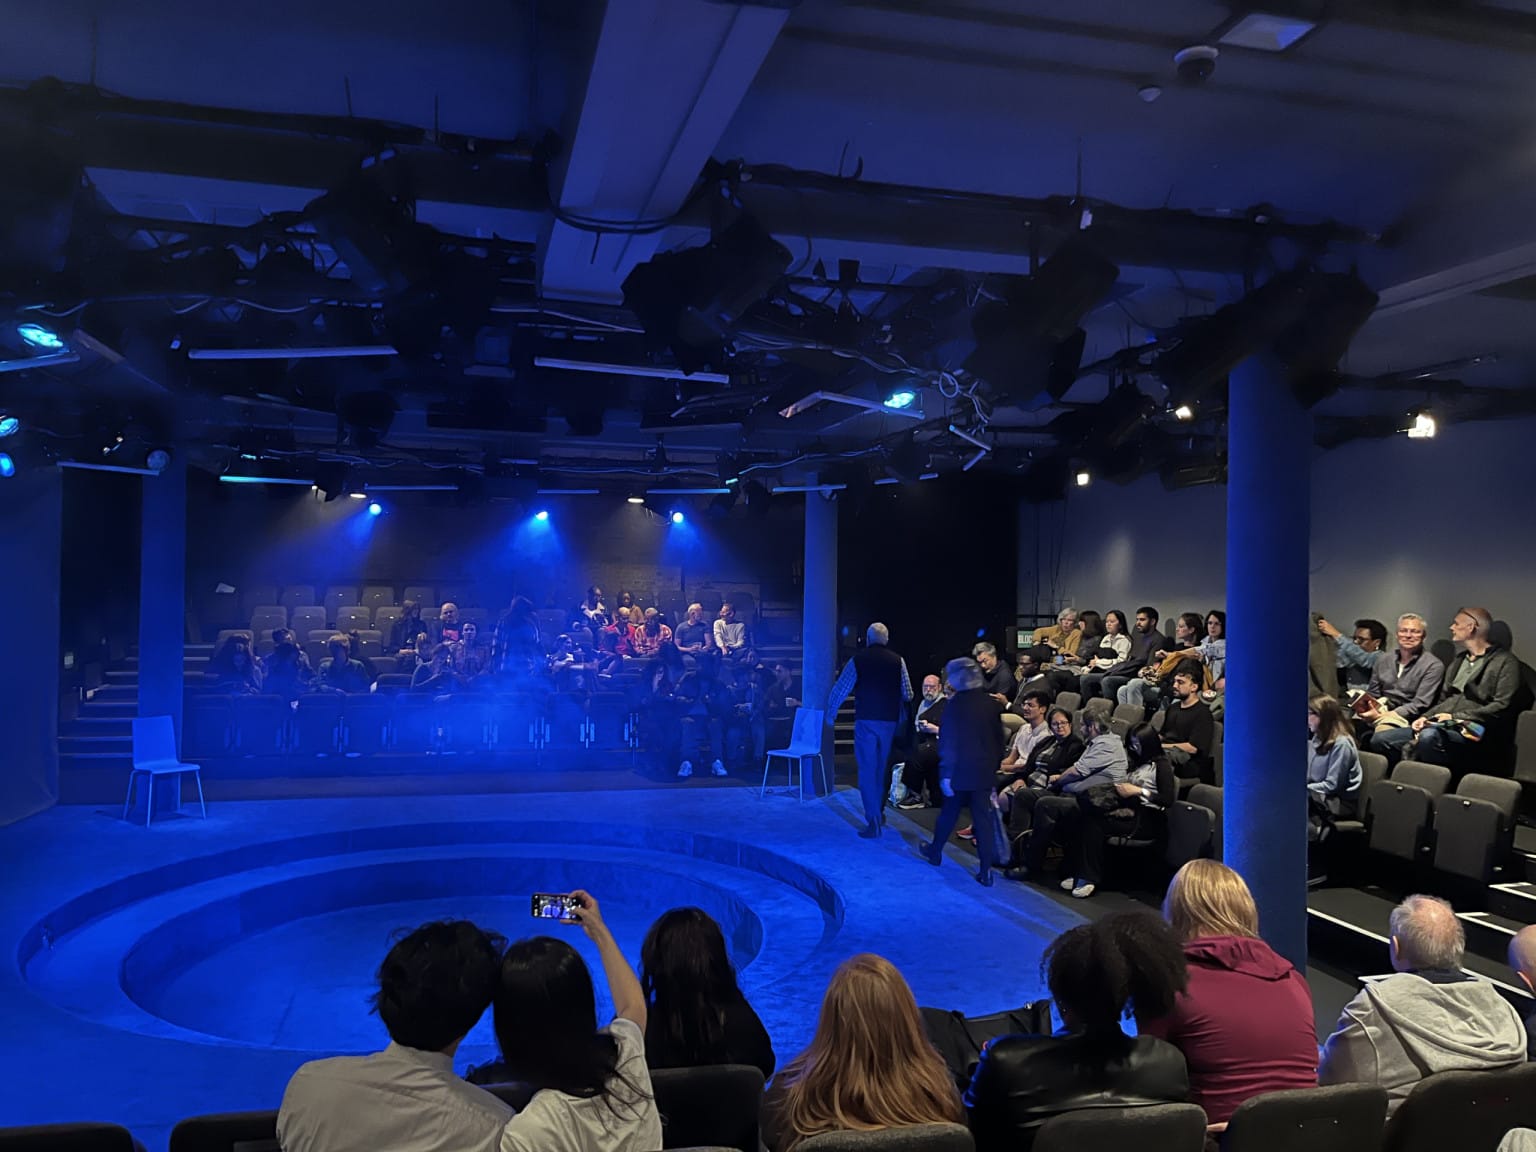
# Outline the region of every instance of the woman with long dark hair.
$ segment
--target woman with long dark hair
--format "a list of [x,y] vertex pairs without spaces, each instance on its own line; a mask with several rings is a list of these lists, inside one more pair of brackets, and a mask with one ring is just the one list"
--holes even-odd
[[1162,919],[1148,912],[1125,912],[1068,930],[1047,948],[1042,963],[1051,996],[1069,1034],[1064,1036],[1008,1035],[993,1041],[984,1051],[965,1098],[978,1152],[1029,1152],[1040,1125],[1056,1115],[1085,1108],[1130,1107],[1183,1102],[1190,1092],[1184,1055],[1166,1041],[1143,1035],[1132,1038],[1123,1032],[1120,1021],[1132,1013],[1144,1018],[1168,1014],[1189,981],[1180,939]]
[[1163,751],[1160,735],[1150,724],[1143,723],[1130,730],[1124,738],[1128,768],[1127,780],[1102,786],[1078,798],[1082,818],[1075,824],[1058,825],[1058,837],[1064,849],[1062,888],[1078,898],[1088,898],[1102,884],[1105,842],[1109,836],[1126,836],[1142,839],[1157,839],[1166,825],[1166,810],[1177,798],[1176,773]]
[[1337,818],[1354,818],[1363,777],[1352,723],[1337,699],[1327,695],[1316,695],[1309,700],[1308,716],[1309,732],[1307,785],[1314,829],[1325,827]]
[[505,951],[493,1007],[494,1029],[501,1055],[500,1070],[506,1079],[530,1086],[536,1091],[526,1107],[509,1121],[501,1136],[500,1152],[652,1152],[662,1146],[662,1131],[645,1058],[646,1000],[639,983],[601,917],[597,901],[583,890],[571,893],[579,905],[569,923],[578,923],[598,948],[615,1011],[614,1021],[598,1028],[593,980],[585,962],[569,943],[544,935],[515,942]]
[[771,1040],[762,1022],[741,992],[720,925],[699,907],[681,907],[664,912],[650,927],[641,949],[641,985],[647,1001],[646,1058],[650,1069],[729,1064],[753,1065],[762,1070],[765,1080],[772,1077],[775,1061]]
[[250,636],[245,633],[236,633],[227,637],[210,660],[204,677],[219,691],[237,694],[256,694],[262,691],[262,672],[253,655]]

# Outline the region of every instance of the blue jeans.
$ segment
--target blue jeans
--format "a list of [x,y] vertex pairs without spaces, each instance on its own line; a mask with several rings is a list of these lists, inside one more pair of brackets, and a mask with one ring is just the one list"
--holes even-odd
[[889,760],[897,721],[856,720],[854,728],[854,746],[859,786],[867,824],[878,829],[881,823],[886,795],[884,783],[886,767]]
[[[1457,730],[1427,725],[1417,734],[1410,728],[1393,728],[1373,734],[1369,742],[1369,748],[1387,756],[1392,763],[1407,758],[1426,763],[1454,767],[1464,760],[1472,745]],[[1412,743],[1417,735],[1417,744]]]

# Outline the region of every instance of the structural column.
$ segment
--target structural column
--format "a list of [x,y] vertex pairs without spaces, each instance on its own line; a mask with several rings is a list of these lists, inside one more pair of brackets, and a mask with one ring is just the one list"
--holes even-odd
[[179,740],[182,727],[184,647],[186,609],[187,469],[178,452],[172,462],[159,476],[144,476],[142,502],[138,712],[140,716],[171,715]]
[[1228,416],[1227,563],[1228,651],[1224,741],[1224,860],[1244,876],[1256,899],[1264,938],[1300,970],[1305,970],[1307,846],[1304,740],[1309,574],[1311,416],[1295,396],[1283,369],[1267,357],[1253,357],[1231,375]]
[[[837,503],[826,494],[812,490],[805,496],[802,634],[802,698],[806,707],[824,708],[836,676],[837,628]],[[823,753],[829,781],[834,777],[834,744],[831,727],[822,728]]]

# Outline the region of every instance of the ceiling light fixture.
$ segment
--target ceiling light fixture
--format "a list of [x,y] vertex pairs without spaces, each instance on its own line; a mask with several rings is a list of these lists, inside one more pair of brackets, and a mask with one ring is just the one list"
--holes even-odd
[[18,433],[20,426],[20,421],[16,416],[9,415],[0,416],[0,438],[8,437]]
[[704,383],[729,384],[732,378],[727,374],[710,372],[696,372],[689,374],[678,368],[598,362],[536,355],[533,362],[535,367],[581,372],[672,380],[685,380]]
[[189,361],[249,361],[327,359],[394,356],[399,354],[393,345],[350,346],[293,348],[275,347],[259,347],[204,349],[190,349],[187,354]]
[[1194,410],[1189,404],[1182,404],[1173,409],[1173,414],[1178,421],[1191,421],[1194,417]]
[[917,398],[917,392],[907,388],[900,388],[889,393],[883,401],[884,407],[896,410],[903,410],[911,407]]
[[65,348],[65,341],[52,330],[35,323],[22,323],[17,328],[17,334],[28,346],[48,352],[60,351]]
[[1087,487],[1091,482],[1091,473],[1085,470],[1082,470],[1075,473],[1075,482],[1078,487]]
[[626,498],[626,503],[633,505],[643,505],[645,502],[644,497],[637,495],[631,495]]
[[836,392],[822,390],[811,393],[780,411],[781,418],[789,419],[824,402],[845,405],[887,415],[895,415],[916,420],[924,419],[923,413],[915,408],[891,408],[886,406],[883,400],[873,400]]

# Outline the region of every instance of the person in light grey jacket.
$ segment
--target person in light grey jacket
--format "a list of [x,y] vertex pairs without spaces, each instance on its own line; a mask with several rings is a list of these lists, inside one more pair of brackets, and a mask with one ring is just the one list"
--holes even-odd
[[1527,1058],[1526,1032],[1517,1012],[1491,984],[1460,971],[1465,945],[1464,929],[1447,902],[1430,896],[1410,895],[1392,911],[1390,922],[1393,975],[1369,982],[1344,1009],[1338,1025],[1322,1048],[1319,1070],[1320,1084],[1373,1083],[1387,1090],[1389,1116],[1423,1078],[1444,1071],[1493,1071],[1521,1065]]

